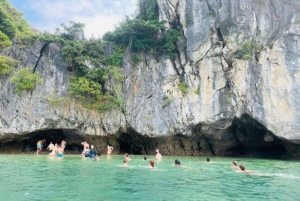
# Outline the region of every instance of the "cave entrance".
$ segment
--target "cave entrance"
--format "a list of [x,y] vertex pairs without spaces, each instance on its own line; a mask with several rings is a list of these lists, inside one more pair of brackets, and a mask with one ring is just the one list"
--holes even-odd
[[143,154],[148,154],[148,150],[151,149],[150,146],[150,138],[146,136],[143,136],[139,134],[132,132],[131,134],[125,133],[121,133],[119,136],[118,140],[120,148],[120,153],[124,153],[140,155]]
[[54,145],[56,142],[59,146],[62,140],[66,140],[67,144],[65,148],[65,153],[79,153],[82,148],[81,142],[84,141],[83,136],[79,134],[77,130],[55,129],[51,129],[47,130],[37,131],[23,135],[19,135],[15,136],[5,139],[1,140],[0,145],[0,152],[4,153],[7,152],[15,152],[13,153],[20,152],[30,153],[36,151],[36,144],[38,140],[46,139],[43,149],[41,153],[48,153],[47,148],[51,141]]
[[280,158],[286,154],[286,150],[281,140],[277,138],[274,134],[269,131],[261,124],[257,121],[252,118],[248,115],[243,115],[241,119],[234,119],[232,126],[232,131],[237,141],[237,146],[231,148],[226,150],[236,155],[243,156],[257,157],[272,158]]

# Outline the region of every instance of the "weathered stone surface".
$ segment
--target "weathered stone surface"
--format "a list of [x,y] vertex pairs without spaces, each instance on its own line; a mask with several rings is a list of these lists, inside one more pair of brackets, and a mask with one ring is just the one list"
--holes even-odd
[[[134,67],[129,63],[130,51],[126,52],[123,63],[125,78],[123,85],[122,96],[125,102],[125,113],[117,110],[102,114],[80,108],[74,101],[52,106],[47,99],[51,94],[67,98],[68,82],[68,72],[63,64],[58,45],[52,43],[45,49],[37,67],[44,80],[32,93],[23,93],[19,98],[14,92],[9,78],[1,77],[0,108],[0,135],[24,134],[35,131],[50,129],[74,129],[83,134],[103,136],[124,133],[130,134],[131,129],[138,134],[164,139],[180,134],[191,139],[196,135],[214,154],[225,155],[240,150],[252,150],[256,140],[261,148],[281,150],[280,144],[300,143],[300,118],[299,114],[300,84],[299,78],[300,58],[300,3],[294,0],[166,0],[158,0],[160,15],[160,19],[167,21],[166,27],[170,28],[175,20],[179,21],[185,36],[186,48],[183,40],[178,41],[178,54],[174,62],[163,55],[156,58],[150,54],[143,55],[144,61]],[[22,61],[19,67],[35,67],[45,43],[37,43],[29,49],[16,46],[3,50],[2,53]],[[181,145],[160,147],[168,153],[181,154],[188,153],[200,155],[201,149],[191,149],[192,141],[182,141]],[[241,58],[237,53],[245,43],[251,43],[260,47],[249,61]],[[180,82],[185,82],[189,92],[185,95],[178,87]],[[249,127],[250,129],[237,129],[240,127]],[[112,52],[112,48],[108,47],[107,52]]]

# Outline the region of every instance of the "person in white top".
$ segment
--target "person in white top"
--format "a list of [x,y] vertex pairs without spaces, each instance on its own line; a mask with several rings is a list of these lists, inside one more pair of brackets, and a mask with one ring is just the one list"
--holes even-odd
[[162,156],[159,152],[159,149],[156,149],[156,160],[161,161],[162,160]]

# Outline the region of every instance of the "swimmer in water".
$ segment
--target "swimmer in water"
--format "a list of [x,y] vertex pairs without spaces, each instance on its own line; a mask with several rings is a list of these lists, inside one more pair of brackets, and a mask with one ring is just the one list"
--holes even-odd
[[123,162],[123,166],[128,166],[128,160],[127,162],[124,158]]
[[156,149],[156,160],[161,161],[162,160],[162,156],[159,152],[159,149]]
[[243,172],[250,174],[250,173],[254,173],[255,172],[247,171],[245,166],[242,164],[240,165],[239,166],[239,170],[241,170]]
[[147,160],[147,157],[144,157],[144,160]]
[[180,160],[176,159],[175,162],[175,166],[181,166],[181,164]]
[[232,167],[234,168],[238,168],[237,162],[236,161],[232,161]]
[[150,160],[149,163],[149,164],[152,168],[156,168],[155,167],[154,164],[155,166],[155,161],[154,160]]

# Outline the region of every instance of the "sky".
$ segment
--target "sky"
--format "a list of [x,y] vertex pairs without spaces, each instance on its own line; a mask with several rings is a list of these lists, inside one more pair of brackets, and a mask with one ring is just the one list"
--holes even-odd
[[51,33],[55,33],[55,28],[59,28],[62,23],[68,25],[70,21],[85,23],[85,35],[88,39],[92,36],[96,38],[101,37],[108,31],[113,31],[115,26],[124,19],[126,15],[133,16],[137,9],[137,0],[9,0],[12,5],[18,10],[24,14],[23,17],[31,26],[41,31],[46,31]]

